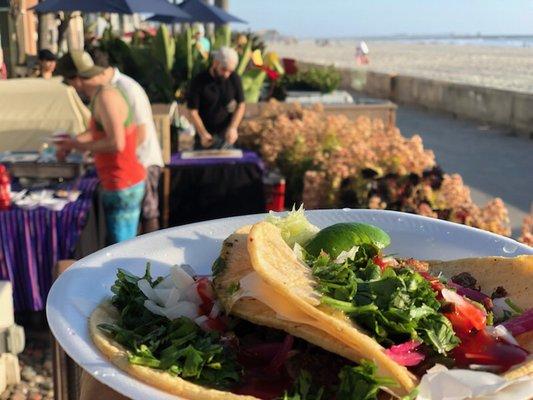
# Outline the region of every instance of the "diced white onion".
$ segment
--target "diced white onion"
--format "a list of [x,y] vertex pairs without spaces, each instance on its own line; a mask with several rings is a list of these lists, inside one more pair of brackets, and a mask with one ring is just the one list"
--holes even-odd
[[492,309],[494,316],[495,319],[500,320],[504,319],[506,315],[506,312],[511,315],[515,314],[515,312],[509,305],[506,301],[507,300],[506,296],[501,298],[496,298],[492,300],[493,304],[493,309]]
[[154,287],[156,288],[165,289],[169,289],[175,287],[174,283],[170,274],[169,274],[160,282]]
[[486,329],[489,334],[497,338],[499,338],[506,341],[511,344],[519,346],[518,342],[516,340],[506,327],[502,325],[498,325],[496,326],[487,326]]
[[172,266],[170,275],[167,276],[153,288],[146,279],[139,280],[138,285],[139,289],[149,298],[145,301],[144,306],[153,313],[158,315],[165,316],[171,320],[184,316],[193,319],[198,318],[199,306],[202,302],[197,290],[196,283],[192,277],[181,266]]
[[484,365],[478,364],[470,364],[468,365],[469,369],[476,371],[489,372],[496,372],[500,370],[502,366],[494,365],[488,365],[482,364]]
[[184,272],[185,272],[192,277],[193,277],[196,275],[196,271],[193,268],[193,267],[188,264],[181,264],[180,266]]
[[153,301],[158,301],[158,297],[154,290],[146,279],[142,279],[137,282],[137,285],[144,295],[149,299]]
[[200,316],[194,319],[195,322],[198,326],[203,327],[203,325],[210,319],[207,316],[203,315]]
[[199,295],[198,292],[196,284],[191,286],[188,289],[181,293],[180,300],[186,300],[199,305],[200,304],[202,303],[202,300]]
[[218,301],[215,301],[213,304],[211,311],[209,315],[209,318],[213,319],[217,318],[220,313],[220,305]]
[[197,318],[198,314],[198,308],[196,304],[189,302],[183,301],[172,307],[164,310],[164,314],[168,319],[173,320],[180,317],[186,317],[192,319]]
[[180,298],[180,293],[176,288],[172,288],[164,304],[167,308],[175,305],[179,302]]
[[194,279],[186,272],[179,266],[176,265],[171,268],[171,275],[174,285],[180,292],[186,290],[190,286],[194,284]]
[[155,295],[156,293],[157,298],[156,302],[161,305],[165,305],[166,302],[169,295],[172,290],[171,288],[165,289],[167,288],[159,288],[154,288]]
[[144,303],[145,308],[149,310],[151,312],[157,315],[164,316],[166,316],[165,312],[165,308],[158,305],[154,302],[154,301],[146,299]]
[[454,304],[459,305],[463,304],[466,300],[460,295],[456,292],[445,288],[441,290],[442,297],[447,301]]

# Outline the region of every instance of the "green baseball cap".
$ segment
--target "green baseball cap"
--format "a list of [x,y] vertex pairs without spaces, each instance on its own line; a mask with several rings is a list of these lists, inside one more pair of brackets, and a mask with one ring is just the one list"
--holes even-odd
[[80,50],[73,50],[61,57],[58,61],[56,69],[57,74],[63,76],[68,79],[78,76],[82,78],[91,78],[103,72],[105,68],[95,65],[94,61],[88,52]]

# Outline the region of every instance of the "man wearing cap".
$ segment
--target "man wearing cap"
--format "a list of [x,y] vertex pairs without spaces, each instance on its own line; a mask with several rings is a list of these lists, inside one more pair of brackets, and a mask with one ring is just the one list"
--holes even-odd
[[120,242],[136,236],[142,201],[145,189],[146,170],[136,157],[137,139],[137,127],[133,120],[131,108],[124,94],[117,88],[109,84],[105,75],[105,68],[97,66],[87,52],[76,50],[65,55],[58,62],[58,73],[81,94],[90,99],[91,118],[88,131],[73,138],[68,137],[58,143],[59,150],[65,152],[73,150],[88,151],[93,154],[96,169],[102,188],[102,199],[105,215],[109,244]]
[[32,73],[31,77],[40,77],[46,79],[51,79],[54,71],[56,67],[57,59],[54,53],[47,49],[43,49],[38,52],[38,65],[37,63],[36,68]]
[[191,121],[195,127],[197,134],[195,138],[195,149],[216,149],[232,147],[238,138],[238,128],[244,115],[245,108],[244,97],[241,79],[235,71],[238,63],[238,55],[234,49],[227,47],[221,47],[218,51],[214,52],[213,61],[209,69],[194,77],[189,88],[187,98],[187,104]]
[[95,49],[89,52],[97,66],[104,67],[105,84],[111,84],[117,87],[125,94],[133,113],[133,119],[137,126],[139,143],[137,149],[137,157],[147,170],[147,176],[145,194],[142,205],[142,233],[148,233],[159,229],[159,205],[158,188],[162,168],[164,164],[160,144],[158,139],[151,108],[150,102],[146,93],[140,84],[130,77],[121,72],[118,68],[110,67],[108,54],[101,50]]

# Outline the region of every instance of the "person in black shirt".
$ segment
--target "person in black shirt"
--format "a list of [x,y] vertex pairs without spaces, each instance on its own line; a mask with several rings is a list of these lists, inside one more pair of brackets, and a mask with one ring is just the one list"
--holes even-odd
[[245,109],[243,89],[240,77],[235,71],[238,61],[238,55],[234,49],[227,47],[223,47],[214,53],[213,62],[208,70],[200,73],[193,78],[187,96],[187,104],[191,121],[195,127],[197,134],[195,138],[195,149],[216,149],[232,147],[238,138],[238,127],[243,117]]

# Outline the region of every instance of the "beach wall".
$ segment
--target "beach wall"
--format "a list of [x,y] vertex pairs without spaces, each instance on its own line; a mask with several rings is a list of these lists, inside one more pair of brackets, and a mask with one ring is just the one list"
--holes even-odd
[[[457,83],[449,82],[396,74],[389,74],[360,69],[341,68],[341,87],[346,90],[353,90],[364,93],[373,97],[388,99],[399,103],[420,106],[432,110],[448,112],[455,116],[474,120],[507,128],[518,134],[533,138],[533,95],[525,93]],[[307,63],[298,64],[308,66],[314,65]]]

